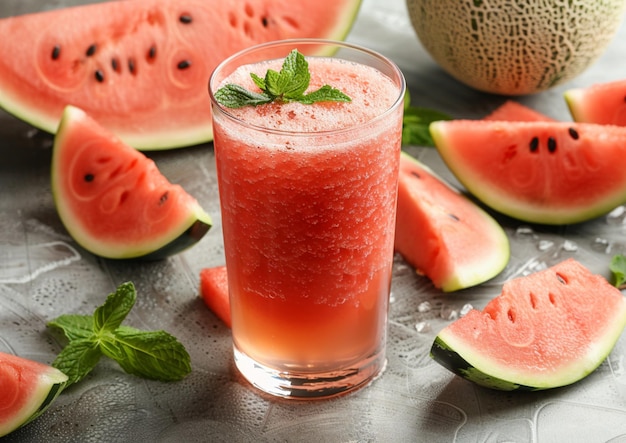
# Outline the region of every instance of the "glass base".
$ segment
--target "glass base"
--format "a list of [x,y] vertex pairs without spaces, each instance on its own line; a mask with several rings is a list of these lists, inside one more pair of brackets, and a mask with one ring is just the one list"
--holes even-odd
[[386,365],[385,352],[384,348],[374,355],[360,361],[356,367],[349,367],[336,371],[322,373],[290,372],[279,371],[260,364],[239,350],[234,346],[234,360],[239,371],[252,385],[265,392],[280,397],[295,399],[319,399],[342,395],[369,384],[375,377],[383,372]]

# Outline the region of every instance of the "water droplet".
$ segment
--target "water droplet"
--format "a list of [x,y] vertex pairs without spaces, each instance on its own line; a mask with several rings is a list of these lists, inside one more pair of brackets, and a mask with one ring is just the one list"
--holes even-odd
[[515,233],[516,236],[524,238],[536,238],[535,232],[534,231],[531,227],[524,225],[519,227],[518,227]]
[[431,306],[430,302],[426,301],[424,301],[418,305],[418,312],[422,313],[426,313],[430,311],[432,307]]
[[538,249],[541,251],[545,251],[551,248],[554,244],[554,242],[549,240],[541,240],[538,245]]
[[625,222],[626,218],[625,216],[626,212],[626,206],[619,206],[606,215],[607,223],[615,225],[616,224],[620,224]]
[[418,322],[415,326],[417,332],[422,333],[431,331],[432,328],[431,327],[430,323],[423,321],[422,322]]
[[441,318],[448,320],[456,320],[458,317],[458,312],[457,310],[450,307],[445,307],[444,305],[441,309],[441,313],[440,314]]
[[458,314],[462,317],[466,315],[472,310],[473,310],[473,306],[470,304],[468,303],[464,305],[463,306]]
[[593,240],[592,245],[591,245],[593,249],[597,251],[606,253],[610,253],[611,249],[611,245],[608,239],[597,237]]
[[569,240],[565,240],[562,245],[562,249],[565,251],[570,252],[576,252],[578,249],[578,245],[573,241]]

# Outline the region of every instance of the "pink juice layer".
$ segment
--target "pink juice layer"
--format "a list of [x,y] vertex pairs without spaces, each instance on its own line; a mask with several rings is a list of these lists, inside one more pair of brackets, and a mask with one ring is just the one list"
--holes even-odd
[[[294,136],[256,132],[218,116],[214,127],[224,234],[229,281],[234,341],[239,350],[267,366],[285,365],[314,372],[324,369],[326,361],[334,367],[341,362],[349,364],[383,349],[393,248],[398,160],[400,149],[402,108],[394,109],[392,117],[362,125],[391,107],[398,97],[399,88],[379,72],[364,66],[325,60],[309,61],[312,74],[312,88],[327,83],[342,90],[352,98],[352,103],[324,103],[312,105],[294,103],[227,110],[246,122],[280,129],[316,132],[361,124],[357,130],[345,134]],[[253,88],[247,80],[251,69],[248,65],[240,78],[226,80]],[[264,76],[266,65],[256,71]]]

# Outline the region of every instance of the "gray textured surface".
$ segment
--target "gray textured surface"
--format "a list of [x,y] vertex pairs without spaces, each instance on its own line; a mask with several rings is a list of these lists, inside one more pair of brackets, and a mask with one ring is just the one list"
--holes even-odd
[[[232,365],[230,333],[198,299],[198,276],[201,268],[222,264],[222,245],[212,145],[149,154],[169,179],[184,186],[214,216],[215,228],[193,249],[167,260],[153,263],[117,262],[98,259],[77,247],[66,233],[56,213],[50,190],[51,137],[2,112],[0,121],[0,350],[49,363],[62,346],[44,325],[48,320],[67,312],[90,313],[120,282],[132,280],[138,288],[138,302],[127,322],[137,328],[169,330],[184,343],[192,356],[193,372],[182,382],[171,384],[146,381],[125,374],[104,359],[88,379],[65,392],[43,417],[6,438],[6,442],[267,441],[358,442],[364,441],[485,442],[595,442],[626,442],[626,337],[622,337],[608,359],[591,376],[570,387],[539,393],[507,393],[486,390],[453,376],[427,356],[435,333],[467,304],[480,308],[499,292],[503,280],[548,266],[568,257],[575,257],[592,270],[607,276],[610,256],[625,251],[625,218],[619,211],[581,225],[549,228],[528,225],[501,218],[512,243],[512,261],[501,275],[487,284],[455,294],[441,294],[396,257],[389,328],[388,365],[385,374],[368,387],[343,398],[313,402],[289,402],[261,396],[238,377]],[[393,58],[404,70],[415,104],[441,110],[459,117],[482,117],[506,99],[475,92],[444,75],[421,48],[411,28],[402,0],[366,0],[348,40],[369,46]],[[625,26],[600,61],[574,81],[557,89],[518,100],[555,118],[570,119],[561,93],[567,88],[626,77]],[[2,0],[0,15],[42,10],[80,1],[52,1]],[[411,147],[407,150],[454,182],[434,150]]]

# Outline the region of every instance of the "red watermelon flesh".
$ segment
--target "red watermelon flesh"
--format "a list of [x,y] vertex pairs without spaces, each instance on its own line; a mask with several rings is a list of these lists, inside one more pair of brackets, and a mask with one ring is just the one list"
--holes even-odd
[[626,79],[610,82],[595,84],[588,87],[571,89],[566,91],[564,95],[571,114],[575,121],[608,125],[626,126]]
[[513,100],[507,100],[505,102],[484,118],[484,120],[517,121],[555,121],[555,120],[531,108]]
[[500,295],[488,303],[482,311],[474,310],[445,328],[438,334],[431,354],[438,362],[460,375],[485,386],[501,389],[515,389],[519,388],[544,389],[562,386],[576,382],[592,372],[608,355],[626,325],[626,298],[602,276],[593,274],[575,259],[568,259],[548,269],[506,282]]
[[398,190],[397,214],[395,233],[395,248],[404,258],[410,264],[430,278],[435,286],[447,292],[461,289],[482,283],[498,274],[508,263],[510,250],[507,236],[498,223],[488,214],[437,176],[432,170],[404,152],[401,157]]
[[0,105],[13,114],[46,131],[55,132],[66,104],[79,107],[135,148],[156,149],[191,145],[212,140],[210,105],[207,88],[210,74],[218,63],[235,52],[257,43],[290,38],[317,38],[343,39],[349,30],[360,5],[360,0],[259,0],[252,2],[233,0],[126,0],[85,5],[7,18],[0,20],[0,35],[6,36],[0,48]]
[[209,268],[203,268],[200,273],[200,294],[206,304],[221,321],[229,328],[231,327],[231,320],[227,272],[226,266],[217,266]]
[[99,256],[110,258],[161,258],[180,251],[199,241],[211,226],[211,220],[196,200],[179,185],[172,184],[161,174],[153,160],[127,145],[83,111],[69,105],[65,111],[54,143],[52,163],[52,190],[59,215],[67,230],[76,241],[86,249]]
[[50,366],[24,358],[0,352],[0,437],[5,435],[31,421],[45,411],[45,410],[61,391],[65,385],[68,377],[60,371]]
[[622,163],[626,150],[626,128],[622,127],[579,123],[544,121],[523,122],[456,120],[435,122],[429,127],[437,148],[448,167],[468,190],[487,205],[507,215],[530,222],[550,224],[564,224],[584,221],[604,214],[626,201],[626,170]]

